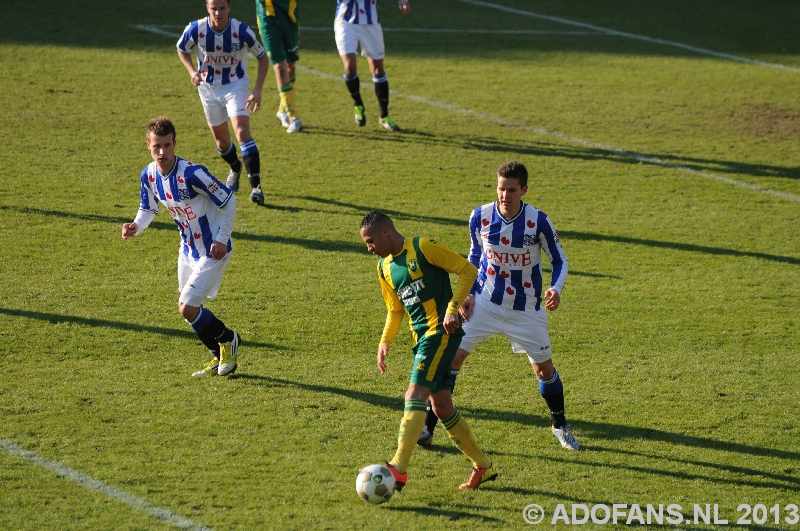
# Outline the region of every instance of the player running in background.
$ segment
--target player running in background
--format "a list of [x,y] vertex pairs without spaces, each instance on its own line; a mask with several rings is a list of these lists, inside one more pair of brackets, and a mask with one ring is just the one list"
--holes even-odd
[[[249,26],[230,17],[230,0],[206,0],[208,17],[189,23],[177,43],[178,56],[191,77],[191,83],[197,87],[201,102],[219,154],[230,166],[230,171],[225,185],[233,191],[238,191],[242,165],[230,136],[228,125],[229,118],[241,149],[244,166],[252,189],[250,199],[257,204],[264,204],[264,196],[260,186],[260,166],[259,151],[250,133],[250,107],[255,112],[260,108],[262,88],[268,69],[269,60],[264,49]],[[246,73],[248,48],[258,60],[257,78],[252,93],[248,94],[249,79]],[[195,70],[190,51],[196,48],[197,66]]]
[[[497,471],[477,444],[466,421],[452,403],[451,363],[463,335],[457,313],[475,280],[478,271],[470,263],[435,240],[420,237],[406,238],[397,231],[389,217],[377,211],[371,211],[362,219],[360,234],[369,251],[380,257],[377,268],[379,281],[388,312],[377,355],[377,365],[382,375],[386,370],[386,359],[391,345],[402,323],[404,313],[408,312],[414,342],[411,378],[405,397],[405,406],[398,436],[398,447],[395,455],[387,465],[394,475],[398,491],[408,482],[407,468],[413,449],[424,425],[426,400],[430,397],[434,411],[440,417],[450,437],[473,464],[473,473],[460,489],[476,489],[484,482],[497,478]],[[449,273],[458,274],[458,284],[454,295],[450,283]]]
[[300,131],[302,127],[301,121],[297,116],[297,110],[295,105],[296,63],[299,59],[298,49],[299,45],[298,14],[296,0],[255,0],[257,17],[260,33],[275,74],[280,98],[280,104],[276,116],[288,133],[294,133]]
[[[379,124],[390,131],[399,131],[399,127],[389,115],[389,87],[383,64],[385,52],[382,28],[378,19],[378,0],[338,0],[334,25],[337,48],[344,65],[344,81],[355,105],[355,123],[363,127],[366,123],[363,101],[360,94],[360,82],[358,76],[356,51],[360,44],[362,56],[367,57],[380,109]],[[410,12],[408,0],[398,0],[398,6],[405,16]]]
[[231,235],[235,219],[236,199],[233,193],[210,174],[205,167],[191,163],[175,155],[176,133],[173,124],[165,116],[151,119],[148,125],[146,145],[154,161],[144,168],[141,174],[141,203],[134,221],[122,225],[122,239],[140,235],[150,224],[159,210],[158,203],[162,203],[169,211],[176,223],[181,237],[181,244],[178,258],[179,310],[181,314],[213,356],[203,369],[196,372],[192,376],[226,375],[233,373],[237,366],[237,351],[241,340],[237,332],[230,329],[203,305],[206,298],[214,298],[218,292],[224,272],[230,260],[232,249]]
[[[579,446],[565,418],[563,384],[553,364],[546,309],[554,312],[558,307],[568,271],[568,262],[553,224],[545,213],[521,201],[528,189],[528,173],[524,165],[518,162],[510,162],[500,166],[497,175],[497,201],[477,207],[470,217],[471,248],[468,260],[480,270],[474,287],[460,310],[465,334],[453,363],[454,380],[465,359],[475,347],[491,335],[502,334],[510,340],[514,353],[526,353],[539,382],[539,390],[550,411],[553,433],[564,449],[579,450]],[[430,446],[437,419],[434,411],[429,410],[425,428],[418,441],[423,446]],[[549,288],[542,294],[542,251],[546,254],[552,268],[552,280]]]

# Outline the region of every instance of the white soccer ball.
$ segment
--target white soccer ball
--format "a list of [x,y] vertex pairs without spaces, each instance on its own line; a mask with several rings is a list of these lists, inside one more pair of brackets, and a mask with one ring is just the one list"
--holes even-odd
[[360,469],[356,481],[356,490],[359,496],[364,500],[373,504],[380,504],[389,500],[395,492],[395,480],[391,471],[383,465],[377,464],[373,464]]

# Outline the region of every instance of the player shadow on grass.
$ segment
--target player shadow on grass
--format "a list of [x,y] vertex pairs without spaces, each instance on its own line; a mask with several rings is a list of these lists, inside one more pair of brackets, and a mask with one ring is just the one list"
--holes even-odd
[[[373,133],[359,134],[333,129],[320,128],[319,134],[348,137],[355,136],[362,140],[366,136],[369,140],[419,145],[491,152],[513,153],[520,155],[588,161],[603,161],[624,164],[645,164],[661,167],[680,169],[685,168],[700,172],[720,173],[758,177],[772,177],[792,179],[800,179],[800,167],[790,167],[706,158],[644,152],[556,143],[556,141],[502,140],[492,136],[483,137],[472,135],[436,135],[413,129],[403,129],[402,135],[385,135],[378,131]],[[537,134],[535,128],[522,124],[508,124],[504,126]]]
[[[100,328],[110,328],[135,332],[142,332],[186,339],[197,342],[197,335],[187,330],[157,327],[126,322],[51,313],[12,309],[0,307],[0,314],[49,322],[54,325],[64,323]],[[248,347],[258,347],[276,350],[293,350],[289,346],[253,341],[245,339],[241,342]]]
[[[671,456],[667,459],[672,463],[679,463],[685,465],[684,470],[700,470],[705,467],[728,473],[745,479],[721,478],[713,478],[716,483],[751,486],[765,488],[787,489],[800,492],[800,478],[786,474],[777,474],[757,469],[730,464],[726,464],[675,458]],[[661,475],[671,475],[681,479],[695,480],[700,479],[708,479],[708,475],[700,473],[678,473],[671,471],[658,471],[628,464],[629,465],[615,465],[615,467],[628,469],[632,471],[654,473]],[[661,460],[665,459],[664,455],[598,446],[592,446],[593,451],[619,454],[633,458]],[[752,479],[760,477],[771,481],[768,482],[759,482]]]
[[[679,242],[664,241],[570,230],[558,230],[562,242],[567,242],[571,239],[579,241],[604,241],[644,246],[715,255],[757,258],[772,261],[800,265],[800,258],[749,251],[743,251],[732,249]],[[381,210],[395,219],[429,223],[458,226],[468,229],[467,221],[448,218],[413,214],[392,210]],[[312,196],[296,196],[297,198],[351,209],[361,213],[366,213],[372,207]],[[593,276],[619,278],[613,275],[583,272],[570,270],[570,274],[578,276]]]
[[[319,240],[287,236],[277,236],[265,234],[253,234],[233,230],[232,237],[234,241],[239,240],[297,246],[312,250],[331,252],[343,252],[364,255],[368,255],[365,244],[355,241]],[[61,217],[93,222],[111,223],[119,226],[131,220],[127,218],[92,214],[84,214],[35,208],[0,205],[0,210],[13,210],[21,213],[57,217]],[[176,232],[176,225],[172,222],[153,221],[149,226],[147,230],[166,230],[170,232]],[[286,207],[282,209],[298,212],[303,209],[297,207]]]
[[[462,520],[478,520],[484,523],[495,523],[499,524],[503,522],[502,520],[494,517],[473,512],[453,510],[446,510],[441,508],[426,506],[399,506],[388,504],[382,510],[397,512],[406,512],[413,513],[417,516],[429,516],[447,519],[454,522]],[[492,510],[488,507],[471,506],[474,508],[486,510]],[[482,490],[485,490],[482,486]]]
[[[639,245],[705,254],[740,257],[749,257],[796,265],[800,265],[800,258],[686,243],[655,240],[622,236],[567,230],[559,230],[562,241],[576,240],[581,241],[604,241],[634,245]],[[368,254],[363,243],[354,241],[318,240],[285,236],[276,236],[264,234],[255,234],[233,231],[233,239],[300,246],[311,250],[354,253],[364,255]],[[85,214],[16,206],[0,205],[0,211],[6,210],[29,214],[77,219],[85,221],[111,223],[118,225],[129,221],[128,218],[91,214]],[[392,210],[382,210],[395,219],[467,227],[466,220],[413,214]],[[354,210],[353,216],[361,216],[375,207],[310,196],[287,196],[310,201],[342,207]],[[174,223],[154,221],[150,224],[149,229],[175,231]],[[570,270],[570,274],[578,276],[621,278],[613,275]],[[307,211],[320,212],[313,209]],[[338,214],[342,212],[332,212]]]
[[[800,452],[770,448],[765,448],[739,443],[722,441],[656,429],[608,423],[588,421],[572,418],[571,423],[574,430],[581,435],[582,441],[586,440],[585,448],[589,451],[594,451],[590,441],[595,440],[653,440],[693,448],[702,448],[763,457],[781,458],[800,462]],[[404,400],[400,397],[389,397],[373,393],[317,384],[306,383],[266,376],[245,374],[231,377],[248,380],[270,386],[293,387],[310,392],[334,394],[376,406],[399,411],[403,410]],[[511,423],[529,427],[545,428],[550,426],[550,419],[544,416],[517,411],[504,411],[485,408],[461,407],[467,418]],[[597,446],[604,451],[617,451],[605,448]]]

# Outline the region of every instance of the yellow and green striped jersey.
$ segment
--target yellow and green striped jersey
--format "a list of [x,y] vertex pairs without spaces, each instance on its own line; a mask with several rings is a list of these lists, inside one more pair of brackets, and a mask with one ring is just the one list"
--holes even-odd
[[[424,335],[444,334],[443,320],[446,313],[456,313],[468,294],[477,276],[477,269],[464,258],[435,240],[418,236],[412,239],[406,238],[402,252],[382,259],[378,263],[378,276],[388,313],[380,344],[390,345],[399,330],[405,310],[409,314],[411,331],[415,344]],[[457,274],[459,279],[455,294],[451,288],[449,273]]]

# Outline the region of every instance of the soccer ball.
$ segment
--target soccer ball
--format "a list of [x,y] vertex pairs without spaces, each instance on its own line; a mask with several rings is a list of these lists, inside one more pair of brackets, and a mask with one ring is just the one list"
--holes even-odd
[[373,504],[380,504],[389,500],[395,492],[395,480],[391,471],[385,466],[378,464],[373,464],[360,469],[356,481],[356,490],[359,496],[364,500]]

